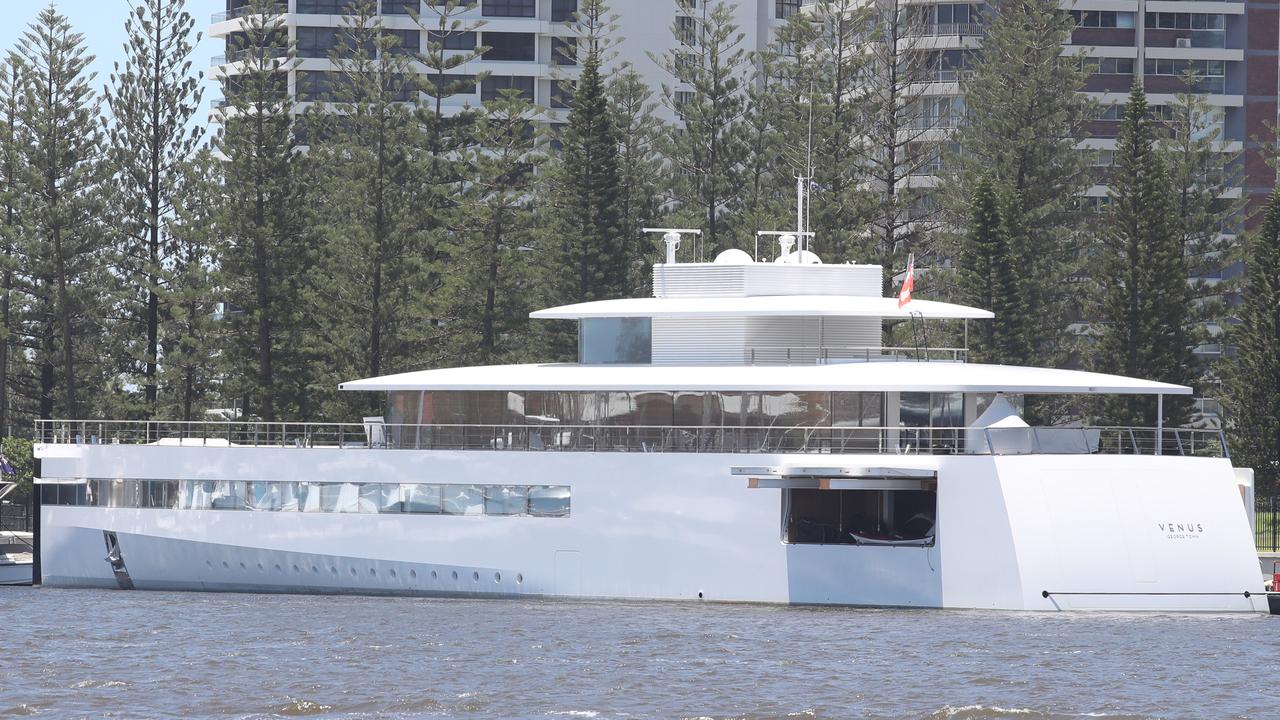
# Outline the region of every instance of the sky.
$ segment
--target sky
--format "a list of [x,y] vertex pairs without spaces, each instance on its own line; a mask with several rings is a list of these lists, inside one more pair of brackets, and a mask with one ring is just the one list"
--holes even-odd
[[[99,93],[108,82],[114,63],[123,62],[125,37],[124,24],[130,5],[129,0],[55,0],[54,4],[60,13],[68,17],[74,29],[83,34],[88,53],[97,57],[89,71],[98,73],[91,85]],[[0,51],[6,51],[15,47],[18,40],[43,8],[49,4],[49,0],[0,0]],[[225,9],[225,0],[186,0],[186,9],[194,18],[196,31],[204,35],[212,14]],[[224,50],[222,41],[203,36],[192,55],[193,71],[207,73],[211,58]],[[216,82],[206,79],[202,106],[195,119],[201,124],[207,124],[209,102],[221,94]]]

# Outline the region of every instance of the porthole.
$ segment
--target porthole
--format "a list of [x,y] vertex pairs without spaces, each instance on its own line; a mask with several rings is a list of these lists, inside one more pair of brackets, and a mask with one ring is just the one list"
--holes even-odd
[[319,573],[318,567],[314,565],[310,567],[314,575]]
[[473,581],[478,583],[480,576],[478,572],[479,571],[473,571]]
[[281,565],[277,563],[277,564],[274,565],[274,567],[277,572],[281,572],[283,570],[282,569]]
[[375,576],[378,574],[377,573],[376,569],[371,567],[369,571],[370,576]]
[[259,562],[258,564],[257,562],[257,567],[260,571],[264,571],[265,569],[263,564]]
[[222,566],[229,569],[229,565],[227,561],[223,560],[225,561],[222,561]]
[[410,578],[412,579],[416,579],[417,577],[416,570],[411,569],[410,574]]
[[211,560],[206,560],[206,565],[211,568],[212,567],[212,563]]
[[430,574],[430,579],[434,580],[438,579],[438,575],[437,571],[433,570],[432,570]]
[[350,569],[350,573],[353,577],[357,575],[357,570],[353,567],[351,568]]
[[457,579],[458,581],[458,573],[456,570],[452,572],[452,579],[456,581]]
[[243,570],[247,569],[246,565],[244,562],[240,562],[239,565],[242,570]]
[[296,573],[300,573],[301,571],[300,567],[296,564],[295,563],[292,567],[294,572]]
[[495,572],[493,578],[495,583],[500,583],[501,581],[501,576],[500,572]]
[[522,584],[523,580],[523,575],[518,573],[516,577],[516,580],[517,584]]
[[336,575],[338,574],[338,571],[335,565],[330,567],[331,574]]
[[394,579],[397,575],[396,571],[394,569],[390,569],[392,570],[389,570],[389,576]]

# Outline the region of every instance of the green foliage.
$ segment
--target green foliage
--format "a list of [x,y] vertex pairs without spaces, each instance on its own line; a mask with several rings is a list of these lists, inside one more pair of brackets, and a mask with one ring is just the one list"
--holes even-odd
[[1245,250],[1246,263],[1242,305],[1238,310],[1239,323],[1229,331],[1227,340],[1236,348],[1234,359],[1222,361],[1220,370],[1223,378],[1223,404],[1228,416],[1227,428],[1234,464],[1253,468],[1259,495],[1280,491],[1280,193],[1272,193],[1261,231],[1248,235]]
[[194,18],[186,12],[184,0],[131,0],[126,26],[125,64],[116,63],[106,97],[111,119],[107,127],[107,157],[112,176],[111,188],[112,227],[118,231],[117,272],[126,280],[121,297],[125,318],[112,329],[125,356],[119,361],[130,379],[136,378],[143,391],[141,412],[148,417],[156,412],[162,317],[169,311],[164,302],[165,224],[174,211],[173,198],[184,163],[192,156],[204,132],[201,126],[191,124],[202,97],[199,76],[192,72]]
[[[1068,322],[1074,291],[1070,279],[1078,275],[1086,238],[1075,203],[1091,181],[1087,173],[1090,157],[1076,149],[1077,139],[1085,136],[1085,123],[1092,115],[1092,102],[1078,92],[1084,85],[1084,75],[1074,58],[1061,54],[1075,22],[1056,0],[1000,0],[988,6],[988,28],[982,52],[960,84],[966,96],[967,123],[956,131],[954,141],[963,150],[946,154],[942,203],[952,209],[962,208],[983,177],[989,179],[997,196],[1016,202],[1007,208],[1017,216],[1008,220],[1010,253],[1018,269],[1019,295],[1033,311],[1026,326],[1026,341],[1033,364],[1051,366],[1065,362],[1073,344]],[[963,219],[955,216],[956,225],[963,227]]]
[[33,485],[34,467],[33,444],[30,439],[15,437],[4,437],[0,442],[4,454],[17,472],[16,477],[7,479],[11,479],[17,484],[17,488],[9,495],[5,499],[16,504],[24,504],[30,502]]
[[1030,361],[1025,330],[1027,310],[1019,293],[1018,270],[1011,252],[1009,241],[1011,230],[1008,219],[1016,213],[1017,199],[999,199],[991,182],[983,178],[974,192],[968,222],[968,231],[962,244],[958,264],[958,288],[961,300],[967,304],[991,310],[996,316],[993,321],[979,325],[976,333],[971,334],[971,359],[986,363],[1024,365]]
[[[1141,83],[1133,84],[1115,150],[1115,167],[1110,186],[1113,201],[1102,238],[1095,277],[1105,279],[1101,293],[1099,338],[1093,365],[1104,372],[1176,383],[1189,383],[1192,379],[1188,331],[1191,313],[1183,240],[1175,210],[1175,198],[1161,152],[1155,147],[1159,137]],[[1156,400],[1148,397],[1122,396],[1108,400],[1105,410],[1108,421],[1121,425],[1156,425]],[[1189,418],[1189,405],[1170,398],[1165,404],[1165,424],[1180,425]]]
[[[683,129],[666,134],[662,153],[671,166],[669,197],[680,205],[683,216],[703,228],[703,255],[736,246],[749,246],[744,239],[733,237],[728,207],[738,195],[742,180],[742,163],[748,152],[743,119],[746,108],[743,67],[750,61],[742,45],[744,35],[733,21],[733,12],[725,0],[709,0],[699,6],[700,15],[692,18],[692,30],[678,22],[671,25],[676,47],[664,57],[654,59],[672,79],[672,85],[662,85],[662,103],[682,120]],[[691,90],[678,90],[676,84],[687,85]]]
[[108,274],[102,198],[102,134],[99,128],[99,101],[91,89],[87,67],[93,58],[85,52],[83,38],[52,5],[42,11],[20,40],[18,52],[23,65],[19,140],[27,206],[20,248],[25,314],[24,343],[31,348],[40,417],[64,416],[79,417],[94,411],[94,405],[110,386],[109,368],[99,361],[104,349],[98,346],[114,279]]
[[642,296],[648,294],[651,281],[651,265],[660,255],[652,239],[642,232],[643,227],[654,225],[660,214],[660,186],[663,176],[658,148],[660,123],[654,113],[656,106],[652,99],[652,93],[632,66],[625,66],[614,74],[608,84],[609,109],[618,138],[618,168],[619,180],[618,215],[628,266],[628,285],[631,295]]
[[245,17],[243,42],[235,49],[243,55],[241,74],[224,88],[228,104],[216,145],[225,159],[219,222],[226,241],[220,263],[226,279],[229,377],[226,389],[229,397],[246,398],[245,411],[270,421],[285,415],[307,414],[307,365],[302,334],[306,309],[299,299],[314,248],[305,231],[305,183],[300,161],[294,150],[292,103],[287,91],[287,70],[294,64],[295,52],[283,31],[283,23],[268,0],[258,0]]
[[[619,141],[600,70],[600,49],[598,39],[587,35],[579,44],[579,52],[587,50],[573,94],[567,123],[560,133],[561,148],[544,180],[548,187],[547,218],[542,256],[549,264],[545,271],[550,306],[626,296],[628,288],[628,260],[618,205],[622,192],[619,164]],[[559,359],[572,360],[576,349],[576,330],[567,327],[568,332],[553,333],[551,354]],[[598,1],[589,0],[578,12],[600,18],[605,9]]]

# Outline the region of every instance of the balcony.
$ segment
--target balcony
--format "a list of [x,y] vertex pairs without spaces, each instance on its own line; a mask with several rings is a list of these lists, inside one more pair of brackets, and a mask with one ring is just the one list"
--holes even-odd
[[985,26],[981,23],[934,23],[908,28],[904,35],[906,37],[971,36],[985,36]]
[[272,448],[276,449],[487,451],[495,452],[750,453],[942,455],[1159,455],[1207,457],[1229,457],[1224,434],[1214,429],[1111,427],[803,427],[568,425],[414,425],[252,422],[104,421],[39,420],[35,426],[34,443],[58,445],[205,448]]
[[[240,7],[214,13],[211,16],[211,23],[216,24],[248,15],[253,10],[252,6],[246,5]],[[276,3],[273,8],[280,14],[284,14],[288,12],[288,8],[287,3]]]

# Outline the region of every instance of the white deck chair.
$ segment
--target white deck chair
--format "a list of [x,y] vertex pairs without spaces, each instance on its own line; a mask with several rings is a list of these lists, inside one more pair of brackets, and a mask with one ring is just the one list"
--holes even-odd
[[363,425],[366,436],[368,447],[373,448],[386,448],[385,419],[381,416],[363,417]]

